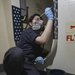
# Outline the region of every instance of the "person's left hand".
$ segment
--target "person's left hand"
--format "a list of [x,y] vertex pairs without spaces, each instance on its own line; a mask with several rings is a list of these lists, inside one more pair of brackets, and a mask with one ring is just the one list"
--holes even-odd
[[35,60],[36,63],[40,64],[44,64],[44,59],[40,56],[38,56]]

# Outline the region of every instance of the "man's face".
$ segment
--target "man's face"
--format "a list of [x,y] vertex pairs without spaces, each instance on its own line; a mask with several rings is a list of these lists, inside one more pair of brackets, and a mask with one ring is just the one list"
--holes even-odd
[[40,23],[42,21],[39,16],[35,16],[33,20],[31,20],[33,21],[29,23],[30,25],[31,26],[36,23]]
[[40,19],[41,20],[39,16],[35,16],[33,20],[32,19],[32,24],[35,23],[39,23]]
[[42,30],[43,26],[43,20],[41,20],[39,16],[35,16],[30,25],[31,26],[33,30]]

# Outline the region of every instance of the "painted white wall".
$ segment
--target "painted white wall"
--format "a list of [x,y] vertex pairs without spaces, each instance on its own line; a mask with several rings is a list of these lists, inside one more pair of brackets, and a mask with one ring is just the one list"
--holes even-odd
[[3,58],[5,53],[10,47],[15,46],[15,44],[13,34],[13,29],[12,16],[12,11],[11,4],[12,6],[11,1],[12,0],[6,0],[8,1],[4,0],[0,0],[0,11],[1,9],[0,14],[0,64],[4,63],[3,62]]
[[6,26],[6,22],[5,17],[3,4],[3,0],[0,0],[0,63],[2,63],[4,55],[4,54],[7,48],[8,49],[9,48],[9,44],[7,31]]
[[[56,55],[54,61],[52,65],[47,68],[49,68],[56,69],[54,68],[59,69],[61,69],[69,73],[75,74],[75,41],[71,41],[67,42],[66,40],[67,30],[66,28],[68,24],[67,23],[71,22],[75,22],[75,13],[74,15],[75,11],[75,0],[58,0],[58,46]],[[75,28],[73,32],[68,31],[70,32],[68,34],[74,33],[75,35]],[[75,27],[75,24],[74,25]]]
[[14,37],[13,30],[13,26],[12,17],[12,13],[11,0],[5,1],[7,0],[3,0],[4,11],[6,23],[6,26],[8,38],[9,40],[8,39],[9,43],[9,47],[11,47],[15,45],[15,43],[13,39],[14,39],[13,35]]

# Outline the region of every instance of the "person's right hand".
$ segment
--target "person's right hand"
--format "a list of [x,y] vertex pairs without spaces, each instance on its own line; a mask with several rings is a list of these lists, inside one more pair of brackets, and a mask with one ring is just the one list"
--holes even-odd
[[46,7],[48,8],[45,8],[45,15],[47,16],[48,20],[53,20],[53,13],[50,7]]
[[40,56],[38,56],[35,60],[36,63],[40,64],[44,64],[44,59]]

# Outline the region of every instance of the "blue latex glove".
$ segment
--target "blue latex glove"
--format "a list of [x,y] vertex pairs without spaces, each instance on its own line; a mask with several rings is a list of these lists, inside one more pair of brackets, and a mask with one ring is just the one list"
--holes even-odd
[[44,59],[40,56],[38,56],[35,60],[36,63],[40,64],[44,64]]
[[47,16],[48,20],[53,20],[53,13],[50,7],[47,7],[45,10],[45,15]]

